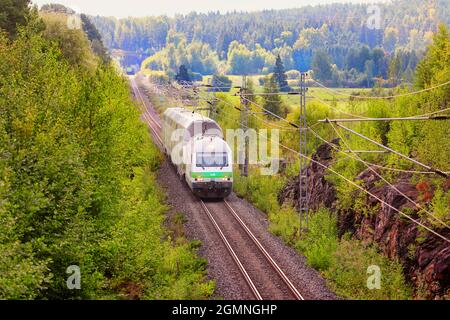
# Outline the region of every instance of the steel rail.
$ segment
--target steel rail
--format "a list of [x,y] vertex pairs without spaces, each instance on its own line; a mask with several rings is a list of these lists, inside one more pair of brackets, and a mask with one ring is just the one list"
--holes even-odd
[[[245,224],[236,212],[226,200],[224,200],[225,205],[228,210],[238,222],[250,238],[258,248],[293,294],[298,300],[305,300],[304,298],[275,261],[259,241]],[[240,260],[210,211],[202,199],[200,200],[200,204],[210,220],[220,237],[231,256],[235,262],[253,294],[257,300],[263,300],[262,296]],[[159,129],[162,126],[156,121],[148,110],[146,104],[134,79],[132,79],[132,87],[135,94],[137,93],[145,109],[143,115],[156,137],[162,145],[163,143],[161,138],[157,131],[150,123],[154,123]]]
[[261,252],[269,262],[280,277],[294,295],[298,300],[305,300],[304,298],[298,290],[293,284],[280,267],[264,247],[256,237],[247,226],[237,213],[232,207],[227,200],[224,199],[224,203],[228,210],[238,222],[244,230]]
[[160,124],[153,117],[148,110],[145,101],[142,96],[137,85],[136,84],[134,79],[131,80],[131,85],[132,89],[137,97],[140,99],[144,108],[144,112],[142,114],[147,123],[154,134],[158,141],[158,145],[159,143],[162,148],[164,147],[163,141],[160,135],[156,129],[152,126],[152,123],[158,127],[160,129],[162,128]]
[[227,239],[223,232],[220,228],[210,211],[202,200],[199,201],[202,207],[218,233],[228,251],[235,262],[244,278],[253,294],[257,300],[263,300],[262,296],[256,287],[245,268]]

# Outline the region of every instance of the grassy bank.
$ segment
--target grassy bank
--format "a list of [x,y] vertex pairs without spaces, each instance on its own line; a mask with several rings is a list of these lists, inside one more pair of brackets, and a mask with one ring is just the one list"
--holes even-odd
[[[402,271],[402,266],[398,262],[389,260],[379,253],[376,246],[349,239],[348,237],[338,239],[336,216],[324,208],[309,215],[309,231],[299,234],[299,226],[300,221],[298,213],[292,207],[280,207],[275,197],[283,186],[283,178],[278,176],[260,176],[253,170],[249,178],[237,177],[235,181],[235,190],[238,195],[247,199],[268,215],[270,223],[270,231],[284,240],[286,244],[296,249],[298,253],[305,256],[309,265],[319,271],[327,280],[329,285],[339,296],[350,299],[386,300],[411,298],[411,290],[406,283]],[[380,289],[368,289],[367,282],[370,276],[368,268],[374,265],[378,266],[381,272],[382,282]]]

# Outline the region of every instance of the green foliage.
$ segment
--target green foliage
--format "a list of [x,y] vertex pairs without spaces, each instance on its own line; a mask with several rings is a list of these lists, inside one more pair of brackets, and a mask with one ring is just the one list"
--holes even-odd
[[[298,212],[291,208],[284,208],[279,211],[271,212],[269,218],[271,223],[270,230],[275,234],[280,237],[288,244],[295,248],[307,258],[308,264],[320,271],[327,278],[328,282],[337,294],[345,298],[352,299],[374,300],[411,299],[411,290],[406,284],[400,263],[392,261],[380,254],[374,245],[366,245],[358,241],[344,238],[339,240],[337,236],[336,216],[324,208],[310,214],[309,219],[308,230],[299,235],[299,217]],[[370,290],[367,286],[367,281],[370,275],[367,271],[368,267],[373,265],[380,267],[381,271],[381,288]]]
[[18,241],[5,243],[3,239],[0,243],[0,270],[1,274],[0,281],[0,296],[3,299],[33,299],[39,296],[39,291],[45,289],[47,284],[51,281],[51,275],[49,274],[47,265],[49,261],[44,261],[37,258],[33,252],[33,247],[29,244],[23,244]]
[[[450,190],[447,190],[447,192],[445,192],[440,188],[438,188],[435,192],[431,205],[432,211],[434,216],[444,221],[448,222],[450,219],[450,210],[449,206],[450,200]],[[442,227],[442,224],[438,225]],[[435,219],[431,219],[429,220],[433,220]]]
[[[161,70],[168,73],[176,72],[175,67],[185,63],[191,70],[204,74],[227,73],[236,75],[241,74],[267,74],[272,70],[276,58],[279,54],[286,69],[294,69],[305,72],[311,70],[312,60],[316,53],[326,47],[326,54],[331,57],[332,70],[327,70],[323,78],[334,85],[355,87],[362,86],[372,86],[376,77],[387,79],[389,63],[392,56],[398,65],[396,77],[410,80],[418,58],[423,54],[424,49],[430,42],[438,21],[448,25],[450,21],[449,7],[445,0],[438,0],[431,3],[420,0],[400,0],[393,3],[385,3],[379,4],[384,19],[390,23],[383,29],[368,29],[363,21],[367,21],[367,13],[364,7],[358,4],[345,4],[339,3],[322,6],[305,6],[296,9],[274,10],[253,13],[237,12],[222,14],[214,12],[203,14],[194,13],[186,15],[120,19],[101,17],[92,17],[109,48],[119,48],[127,51],[142,52],[152,56],[146,65],[153,70]],[[191,52],[185,49],[191,45],[196,48]]]
[[325,53],[327,52],[319,51],[314,55],[312,63],[312,67],[314,74],[315,77],[319,80],[323,81],[327,81],[331,80],[332,76],[331,58]]
[[[371,245],[366,245],[360,242],[342,239],[333,256],[333,262],[330,267],[325,273],[331,284],[337,294],[351,299],[364,300],[400,300],[411,299],[412,291],[406,284],[402,271],[402,267],[399,262],[390,260],[380,254],[375,246]],[[369,266],[379,266],[381,273],[381,278],[380,289],[369,289],[367,285],[368,277],[371,275],[367,273]]]
[[142,69],[146,69],[164,71],[169,75],[177,73],[179,70],[178,68],[182,65],[194,72],[204,75],[217,73],[221,67],[217,55],[207,44],[197,41],[187,44],[186,40],[184,35],[174,33],[170,33],[167,40],[168,41],[166,47],[162,50],[157,52],[142,62]]
[[300,222],[299,215],[292,207],[284,206],[279,210],[269,212],[269,219],[271,223],[269,229],[272,233],[282,238],[288,245],[293,246],[297,243]]
[[278,87],[281,92],[286,92],[290,91],[290,89],[287,80],[287,74],[286,76],[284,65],[281,59],[280,55],[278,55],[276,61],[275,67],[274,69],[273,76],[275,79],[277,83]]
[[[432,45],[428,49],[426,56],[419,64],[417,68],[416,83],[419,88],[426,88],[436,83],[436,80],[443,80],[440,78],[445,77],[449,78],[448,71],[450,67],[450,36],[448,28],[445,24],[441,23],[437,32],[434,36]],[[447,93],[449,92],[447,87]]]
[[104,63],[110,62],[110,58],[108,54],[107,50],[104,46],[101,35],[89,17],[85,14],[81,14],[80,17],[82,24],[83,30],[86,34],[91,44],[91,48],[94,54],[101,58]]
[[326,270],[332,265],[332,256],[336,249],[338,244],[337,233],[337,220],[336,216],[325,209],[320,209],[319,211],[315,212],[309,216],[308,226],[308,230],[305,236],[301,237],[299,241],[296,244],[296,248],[305,255],[310,265],[316,269],[322,271]]
[[68,17],[66,14],[46,13],[41,13],[40,15],[45,22],[46,27],[44,33],[45,38],[55,42],[60,49],[65,59],[72,65],[82,66],[86,68],[94,68],[98,62],[98,57],[93,54],[88,37],[82,30],[76,29],[69,29],[67,26],[67,21]]
[[251,202],[258,208],[264,212],[274,212],[278,211],[280,207],[278,203],[277,196],[284,184],[285,180],[283,177],[277,175],[273,176],[263,176],[258,174],[258,170],[252,168],[250,171],[249,177],[242,177],[236,171],[234,185],[235,191],[238,195],[247,199]]
[[30,0],[0,0],[0,30],[2,29],[6,31],[10,37],[14,38],[17,33],[17,27],[21,25],[25,25],[28,16],[30,12]]
[[[306,257],[309,264],[318,270],[324,271],[328,269],[333,261],[333,255],[336,250],[338,244],[336,220],[336,217],[327,210],[322,209],[309,215],[308,232],[304,231],[300,236],[299,229],[300,224],[299,213],[292,208],[286,207],[277,212],[273,212],[269,214],[269,219],[271,223],[270,229],[275,235],[279,236],[288,244],[294,247]],[[305,221],[303,217],[302,223],[305,227]]]
[[212,79],[211,84],[214,88],[211,90],[214,92],[228,92],[230,91],[232,86],[232,82],[228,77],[221,75],[213,75]]
[[[214,284],[206,280],[204,262],[197,259],[195,249],[188,243],[174,246],[170,240],[164,241],[166,231],[162,225],[166,208],[153,176],[161,160],[161,155],[150,140],[146,126],[141,122],[139,112],[131,100],[127,81],[119,76],[111,65],[90,63],[99,59],[90,51],[88,39],[81,31],[68,32],[63,26],[61,15],[45,17],[47,27],[43,34],[36,30],[34,21],[20,31],[15,41],[10,42],[0,34],[0,187],[0,299],[87,299],[110,298],[156,298],[156,292],[164,292],[164,298],[206,298],[212,294]],[[81,290],[68,290],[66,284],[66,268],[75,264],[81,268]],[[176,270],[168,269],[167,253],[176,264]]]
[[280,90],[278,86],[277,81],[275,74],[265,77],[264,92],[265,93],[270,95],[265,96],[262,98],[263,102],[263,107],[267,110],[266,114],[269,118],[273,119],[277,119],[276,115],[283,118],[287,116],[287,109],[282,101],[281,96],[277,94]]
[[233,41],[229,46],[228,51],[228,58],[227,62],[228,68],[228,73],[237,75],[242,74],[248,75],[261,73],[265,67],[270,67],[271,69],[275,62],[275,58],[273,54],[257,44],[254,51],[250,50],[246,45],[241,43],[237,41]]
[[179,71],[177,75],[175,76],[175,80],[181,83],[191,82],[191,78],[185,65],[181,65],[179,69]]

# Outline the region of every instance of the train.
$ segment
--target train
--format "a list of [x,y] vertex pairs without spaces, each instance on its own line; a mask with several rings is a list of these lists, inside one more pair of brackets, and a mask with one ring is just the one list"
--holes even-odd
[[224,139],[224,135],[220,126],[213,120],[199,113],[182,108],[168,108],[163,115],[163,121],[162,130],[164,150],[170,160],[175,167],[179,175],[187,184],[192,191],[194,195],[202,199],[207,198],[221,199],[226,198],[231,194],[233,187],[233,157],[232,150]]

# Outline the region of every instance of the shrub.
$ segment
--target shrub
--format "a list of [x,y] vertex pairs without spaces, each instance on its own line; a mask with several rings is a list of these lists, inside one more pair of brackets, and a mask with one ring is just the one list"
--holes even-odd
[[269,230],[274,234],[280,237],[288,244],[294,246],[298,240],[299,222],[300,224],[299,214],[291,207],[283,207],[280,211],[274,212],[269,213],[269,217],[270,225]]
[[148,76],[150,81],[161,85],[166,84],[169,82],[169,77],[165,72],[161,71],[157,71],[145,69],[144,72],[144,74]]
[[[411,298],[411,289],[406,285],[402,270],[402,266],[399,262],[390,260],[380,254],[375,245],[369,245],[353,240],[342,239],[333,256],[333,262],[325,274],[337,294],[352,299],[379,300],[402,300]],[[368,266],[379,266],[381,273],[381,289],[369,289],[367,283],[369,275],[368,270]]]
[[316,212],[310,214],[309,219],[307,232],[301,236],[300,240],[296,244],[296,248],[305,255],[309,264],[313,267],[319,270],[327,270],[330,266],[332,262],[332,256],[336,249],[338,241],[337,236],[337,226],[336,228],[337,221],[336,217],[326,209],[321,209]]
[[258,174],[257,169],[251,168],[250,171],[249,177],[241,177],[238,172],[235,176],[234,187],[235,192],[240,196],[247,199],[254,204],[254,205],[265,213],[276,212],[280,209],[278,202],[277,196],[284,184],[285,178],[278,175],[270,176],[262,176]]

